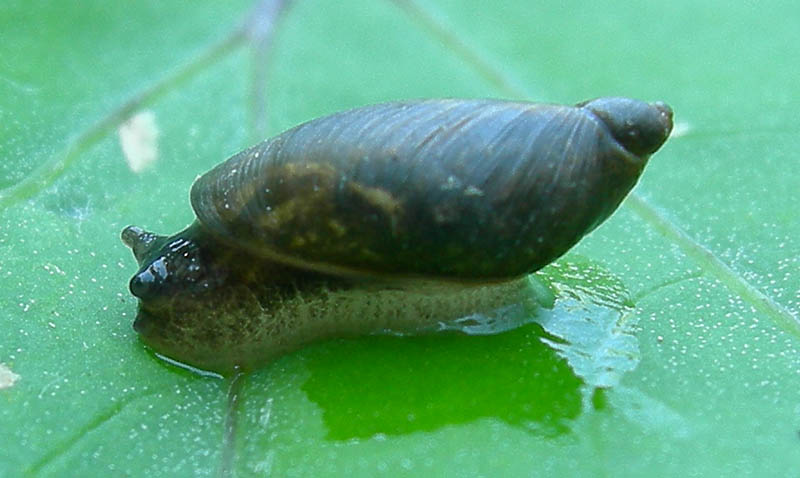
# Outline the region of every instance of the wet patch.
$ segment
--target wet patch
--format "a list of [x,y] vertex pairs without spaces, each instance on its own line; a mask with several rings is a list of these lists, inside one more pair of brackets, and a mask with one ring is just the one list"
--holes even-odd
[[619,279],[590,261],[572,255],[573,262],[561,261],[530,277],[532,282],[544,284],[555,296],[554,302],[539,300],[539,309],[516,304],[500,308],[486,314],[474,314],[438,324],[435,332],[417,336],[375,336],[358,339],[344,339],[309,348],[299,353],[307,363],[310,374],[302,388],[321,409],[329,440],[342,440],[435,430],[448,425],[469,423],[484,418],[494,418],[541,436],[553,437],[570,432],[570,423],[584,413],[607,406],[603,391],[616,385],[624,374],[634,369],[639,363],[638,340],[635,336],[636,317],[629,294]]

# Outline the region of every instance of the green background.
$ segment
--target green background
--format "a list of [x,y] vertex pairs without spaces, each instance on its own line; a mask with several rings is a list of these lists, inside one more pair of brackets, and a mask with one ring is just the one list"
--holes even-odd
[[[250,20],[266,18],[248,2],[85,2],[5,1],[0,7],[0,361],[20,378],[0,394],[0,476],[564,476],[800,476],[800,243],[799,76],[800,8],[795,2],[562,2],[434,0],[422,2],[299,0],[280,19],[271,47]],[[283,358],[238,382],[239,394],[229,394],[229,381],[189,373],[155,359],[137,340],[131,327],[136,305],[126,286],[136,264],[118,238],[121,228],[132,223],[163,233],[177,231],[193,219],[187,193],[194,177],[256,140],[308,119],[345,108],[392,99],[426,97],[496,97],[572,103],[607,94],[666,101],[675,111],[678,132],[651,161],[639,185],[618,212],[556,265],[539,275],[558,291],[555,311],[521,327],[498,335],[445,334],[415,338],[377,337],[321,344]],[[158,130],[159,161],[143,173],[133,173],[125,163],[116,130],[122,120],[141,110],[153,111]],[[558,312],[577,297],[592,324]]]

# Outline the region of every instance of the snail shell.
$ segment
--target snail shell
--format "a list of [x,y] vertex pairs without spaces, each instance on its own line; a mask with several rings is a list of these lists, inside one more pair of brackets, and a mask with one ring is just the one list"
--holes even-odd
[[306,343],[327,337],[365,333],[386,328],[404,329],[525,300],[525,275],[554,261],[610,215],[636,183],[650,155],[664,143],[672,129],[672,112],[666,105],[623,98],[602,98],[571,106],[485,100],[429,100],[380,104],[351,110],[307,122],[231,157],[198,179],[190,192],[197,221],[172,237],[159,236],[130,226],[121,235],[140,263],[140,269],[130,282],[131,292],[141,300],[135,328],[156,351],[196,366],[224,372],[239,366],[252,368]]

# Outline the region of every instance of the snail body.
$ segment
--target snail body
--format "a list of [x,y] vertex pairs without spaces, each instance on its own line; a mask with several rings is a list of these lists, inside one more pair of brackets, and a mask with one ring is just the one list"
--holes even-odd
[[636,183],[650,155],[662,145],[672,128],[672,113],[666,105],[621,98],[601,98],[573,106],[485,100],[429,100],[381,104],[351,110],[307,122],[231,157],[198,179],[192,187],[191,202],[198,219],[185,230],[166,238],[132,226],[123,230],[122,239],[132,250],[141,268],[130,282],[131,292],[140,299],[135,328],[150,347],[167,356],[206,369],[226,372],[238,367],[253,368],[306,343],[334,336],[363,334],[384,329],[413,330],[428,324],[527,300],[527,275],[558,258],[611,214]]

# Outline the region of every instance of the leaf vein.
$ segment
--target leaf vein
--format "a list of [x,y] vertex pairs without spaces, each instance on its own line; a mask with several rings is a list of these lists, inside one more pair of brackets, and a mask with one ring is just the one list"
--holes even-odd
[[15,185],[0,189],[0,209],[8,207],[16,203],[34,196],[57,180],[79,159],[81,154],[102,139],[111,131],[138,109],[166,93],[172,88],[188,80],[218,60],[241,43],[245,37],[243,28],[238,28],[220,42],[210,46],[193,59],[169,73],[141,92],[137,94],[71,140],[66,147],[52,156]]
[[[731,291],[738,294],[758,311],[769,317],[787,332],[800,338],[800,319],[791,311],[775,301],[739,275],[736,271],[689,235],[676,224],[668,219],[634,191],[627,197],[626,204],[651,227],[659,231],[703,269],[717,278]],[[469,64],[503,94],[525,98],[531,97],[513,75],[496,66],[496,62],[492,62],[462,39],[463,35],[456,31],[445,27],[432,13],[426,10],[415,0],[392,0],[432,36],[442,42],[457,56],[461,58]]]
[[51,463],[60,456],[65,454],[75,447],[82,439],[108,422],[123,411],[127,407],[133,403],[138,401],[158,394],[158,392],[151,392],[139,395],[132,395],[117,401],[107,408],[96,415],[95,417],[82,427],[78,429],[70,436],[64,440],[58,445],[47,452],[38,460],[31,464],[29,468],[25,471],[28,476],[37,476],[42,469]]

